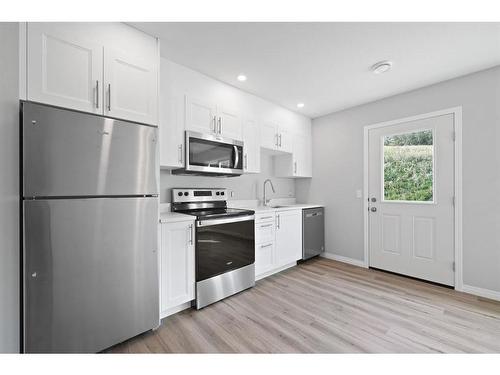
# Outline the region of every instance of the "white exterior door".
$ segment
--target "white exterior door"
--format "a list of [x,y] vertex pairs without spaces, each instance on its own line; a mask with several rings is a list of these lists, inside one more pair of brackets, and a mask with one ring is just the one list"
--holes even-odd
[[107,47],[105,51],[104,67],[105,89],[106,96],[105,109],[105,115],[118,118],[149,124],[157,125],[158,87],[158,79],[157,64],[154,57],[148,58],[148,56],[139,56],[129,52]]
[[27,96],[29,100],[82,111],[103,114],[103,64],[103,45],[89,41],[82,35],[76,31],[67,29],[62,24],[40,23],[28,23],[28,58],[27,67],[28,81]]
[[368,130],[369,161],[368,165],[369,235],[369,266],[448,285],[454,285],[454,114],[448,114],[435,117]]
[[194,222],[177,222],[161,224],[161,241],[160,264],[160,317],[162,318],[168,314],[169,310],[182,304],[190,301],[195,298],[195,265],[194,242]]

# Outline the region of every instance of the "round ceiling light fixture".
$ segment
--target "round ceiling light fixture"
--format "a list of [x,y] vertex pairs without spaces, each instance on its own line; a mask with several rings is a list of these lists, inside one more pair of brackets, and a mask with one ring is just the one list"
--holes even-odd
[[301,103],[297,103],[297,108],[302,108],[306,105],[304,103],[300,102]]
[[383,61],[378,62],[371,67],[371,71],[376,74],[380,74],[384,73],[388,71],[392,68],[393,63],[391,61],[385,60]]
[[237,77],[237,80],[241,82],[243,82],[247,80],[247,76],[243,74],[239,74]]

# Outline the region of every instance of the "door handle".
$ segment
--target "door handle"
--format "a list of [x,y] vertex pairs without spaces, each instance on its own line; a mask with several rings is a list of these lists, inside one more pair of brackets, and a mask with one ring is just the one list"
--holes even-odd
[[96,107],[98,110],[99,106],[99,80],[96,80]]
[[111,111],[111,84],[108,84],[108,111]]
[[183,151],[183,146],[181,143],[178,147],[179,151],[179,163],[182,164],[183,160],[183,154],[182,149]]
[[372,197],[371,200],[371,202],[375,202],[378,200],[374,197]]
[[375,207],[371,207],[370,210],[372,212],[376,212],[377,210],[377,208]]

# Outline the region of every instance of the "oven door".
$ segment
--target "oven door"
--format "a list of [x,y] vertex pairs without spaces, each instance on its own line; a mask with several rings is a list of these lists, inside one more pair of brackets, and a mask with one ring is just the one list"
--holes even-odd
[[246,215],[248,216],[234,217],[228,219],[198,220],[196,224],[196,282],[201,281],[254,263],[255,259],[254,220],[254,215]]
[[222,137],[187,131],[186,134],[186,165],[185,169],[187,172],[204,173],[212,173],[228,175],[239,175],[243,173],[243,142]]

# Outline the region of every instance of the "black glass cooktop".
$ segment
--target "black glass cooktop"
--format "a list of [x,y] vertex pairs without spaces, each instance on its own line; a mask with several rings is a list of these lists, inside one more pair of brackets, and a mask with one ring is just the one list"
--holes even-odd
[[253,215],[255,211],[249,210],[230,208],[212,208],[210,209],[206,209],[183,211],[178,211],[178,212],[195,216],[199,219],[213,219],[227,217],[243,216],[248,215]]

